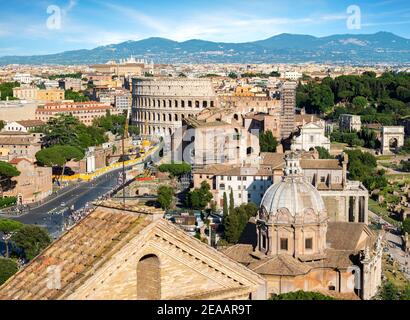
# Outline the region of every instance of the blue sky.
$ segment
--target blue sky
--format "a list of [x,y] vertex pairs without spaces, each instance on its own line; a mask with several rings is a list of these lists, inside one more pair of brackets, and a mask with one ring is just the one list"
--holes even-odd
[[[3,9],[0,18],[0,56],[55,53],[67,50],[88,49],[103,45],[131,40],[137,40],[155,36],[164,37],[180,41],[191,39],[200,39],[216,41],[241,42],[263,39],[283,32],[321,36],[344,33],[373,33],[379,31],[388,31],[410,39],[410,4],[409,0],[292,0],[132,0],[1,0]],[[361,12],[361,29],[347,29],[347,8],[351,5],[357,5]],[[47,21],[52,14],[47,13],[47,8],[52,5],[59,7],[61,14],[61,29],[51,29],[47,27]]]

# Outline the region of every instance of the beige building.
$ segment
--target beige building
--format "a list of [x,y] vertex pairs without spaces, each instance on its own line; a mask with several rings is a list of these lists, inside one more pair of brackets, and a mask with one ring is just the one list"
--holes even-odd
[[243,116],[231,109],[220,107],[209,108],[204,110],[195,117],[184,118],[181,130],[174,133],[172,137],[172,157],[174,161],[184,161],[196,165],[223,164],[242,164],[255,162],[259,154],[259,131],[253,132],[244,127]]
[[38,106],[38,103],[27,103],[19,101],[0,101],[0,120],[7,121],[5,122],[12,121],[31,120],[35,120],[35,112]]
[[46,167],[40,167],[34,164],[34,162],[25,158],[15,158],[9,162],[15,166],[20,173],[19,177],[12,178],[12,183],[16,185],[11,189],[3,193],[4,196],[16,196],[19,204],[27,204],[36,202],[42,200],[52,194],[53,189],[52,182],[52,168]]
[[13,97],[22,100],[37,100],[37,94],[38,88],[36,87],[15,87],[17,88],[13,88]]
[[105,202],[98,207],[83,220],[67,232],[0,287],[0,299],[5,300],[149,300],[168,299],[172,300],[189,299],[207,300],[230,299],[267,299],[266,282],[262,277],[218,251],[187,234],[176,226],[162,218],[164,211],[138,205],[128,205],[124,208],[121,203]]
[[0,148],[3,149],[5,155],[7,155],[7,161],[17,158],[26,158],[30,160],[35,161],[35,154],[41,150],[41,144],[42,134],[33,134],[21,132],[0,132]]
[[59,101],[63,101],[65,98],[65,91],[60,89],[55,88],[47,89],[39,89],[36,87],[18,87],[13,89],[13,97],[17,98],[21,100],[36,100],[52,102]]
[[303,177],[297,154],[291,153],[286,159],[285,175],[282,181],[271,186],[266,192],[262,200],[256,220],[251,221],[246,231],[250,234],[242,238],[247,240],[224,251],[229,257],[242,263],[253,271],[263,276],[267,282],[269,294],[280,294],[299,290],[310,291],[320,291],[337,297],[370,299],[375,296],[381,283],[382,250],[381,237],[369,229],[364,223],[328,222],[327,210],[320,193]]
[[[331,221],[368,223],[368,203],[369,195],[367,189],[359,181],[348,181],[347,176],[348,155],[344,154],[337,159],[319,159],[314,152],[301,153],[300,165],[303,175],[308,182],[318,190],[325,204],[328,216]],[[261,153],[259,160],[255,163],[247,165],[221,164],[194,168],[193,174],[194,188],[199,188],[202,181],[207,181],[211,187],[216,205],[223,207],[223,195],[226,191],[228,198],[232,189],[235,206],[250,202],[259,205],[267,189],[281,180],[285,166],[285,154],[273,153]]]
[[53,88],[52,89],[38,90],[37,93],[36,100],[51,102],[63,101],[65,98],[65,91],[61,89]]

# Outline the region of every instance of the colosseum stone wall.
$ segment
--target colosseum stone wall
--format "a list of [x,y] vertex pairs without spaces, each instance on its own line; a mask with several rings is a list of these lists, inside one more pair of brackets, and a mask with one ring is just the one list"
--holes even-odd
[[215,106],[217,102],[217,98],[209,79],[169,78],[133,78],[132,85],[133,98],[132,115],[132,122],[140,128],[142,134],[165,136],[172,135],[176,130],[182,126],[182,120],[187,117],[196,115],[205,108]]

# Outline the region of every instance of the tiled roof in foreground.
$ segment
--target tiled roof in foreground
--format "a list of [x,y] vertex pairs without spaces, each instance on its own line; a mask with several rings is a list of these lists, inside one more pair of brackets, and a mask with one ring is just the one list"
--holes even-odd
[[[149,215],[131,212],[104,208],[98,208],[46,249],[0,288],[0,299],[12,300],[17,299],[22,300],[57,299],[61,296],[70,293],[96,271],[104,262],[108,258],[130,238],[137,234],[150,223]],[[53,271],[56,267],[60,271],[61,278],[60,289],[53,289]]]

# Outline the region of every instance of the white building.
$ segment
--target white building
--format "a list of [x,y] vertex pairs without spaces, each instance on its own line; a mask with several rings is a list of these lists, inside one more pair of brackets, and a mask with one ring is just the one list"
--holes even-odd
[[22,84],[31,84],[32,81],[34,81],[34,77],[27,73],[18,73],[14,75],[13,80]]
[[284,73],[284,78],[286,78],[286,79],[295,81],[301,78],[302,76],[302,74],[298,72],[294,71],[288,71]]
[[117,94],[119,95],[115,95],[115,99],[114,104],[115,108],[123,110],[129,110],[131,107],[132,102],[131,95],[129,94]]
[[291,145],[292,150],[308,151],[314,149],[317,147],[322,147],[330,151],[330,139],[325,136],[325,124],[322,120],[318,122],[311,122],[304,125],[300,127],[300,131],[299,136],[293,138],[292,141],[292,147]]

